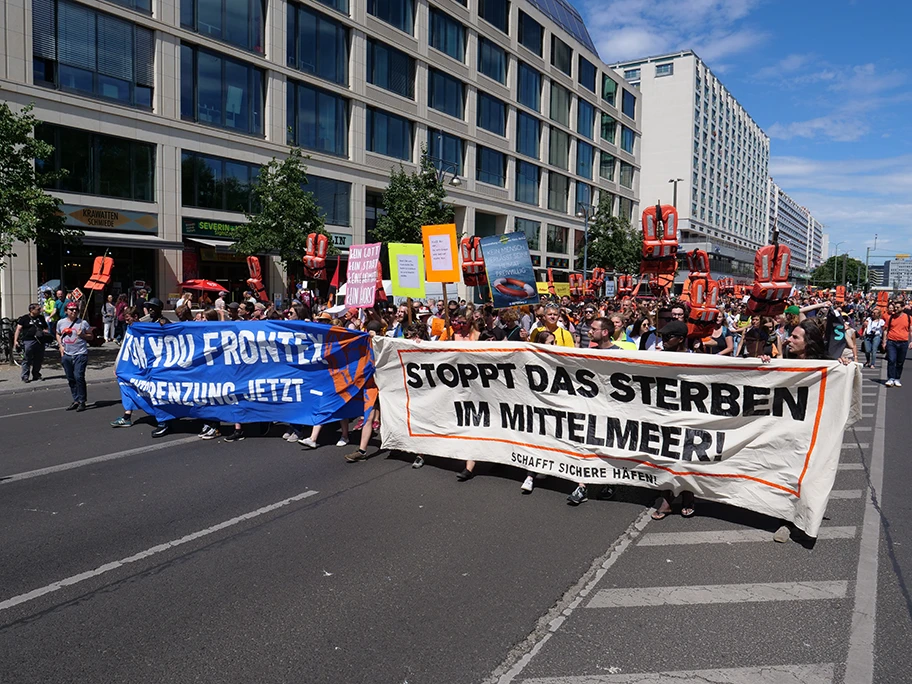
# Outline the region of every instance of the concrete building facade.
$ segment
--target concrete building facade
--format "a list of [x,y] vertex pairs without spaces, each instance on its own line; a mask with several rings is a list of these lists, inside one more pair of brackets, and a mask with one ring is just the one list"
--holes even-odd
[[884,262],[881,281],[881,286],[887,288],[894,290],[908,290],[912,289],[912,260],[906,259],[895,259]]
[[680,239],[683,249],[703,248],[710,254],[713,273],[718,276],[735,276],[736,280],[746,282],[752,278],[754,253],[768,241],[768,198],[769,138],[701,59],[691,50],[614,64],[615,69],[642,92],[643,108],[640,195],[644,207],[659,200],[670,203],[676,199],[680,222]]
[[[0,89],[13,107],[34,103],[42,135],[58,148],[49,166],[71,172],[51,190],[62,199],[68,222],[86,231],[81,245],[20,246],[1,276],[2,315],[21,314],[43,281],[60,280],[69,288],[85,283],[94,257],[108,249],[115,259],[114,292],[142,283],[164,300],[184,278],[216,279],[234,294],[245,288],[246,266],[225,235],[250,207],[250,188],[260,167],[297,144],[309,154],[310,185],[338,248],[369,241],[391,169],[416,170],[425,144],[450,183],[455,175],[461,184],[448,187],[459,233],[486,235],[522,230],[528,237],[536,269],[552,267],[560,280],[572,269],[583,226],[577,208],[609,198],[616,214],[638,220],[642,107],[640,94],[601,61],[578,13],[563,0],[481,0],[477,2],[430,0],[236,0],[226,3],[185,0],[0,0],[5,23],[0,29]],[[279,294],[287,283],[274,260],[267,258],[267,290]]]

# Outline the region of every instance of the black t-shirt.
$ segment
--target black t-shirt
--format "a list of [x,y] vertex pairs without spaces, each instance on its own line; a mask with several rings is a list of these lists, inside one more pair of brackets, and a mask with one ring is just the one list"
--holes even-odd
[[43,336],[48,334],[47,324],[43,316],[32,317],[29,313],[20,317],[17,321],[17,325],[21,326],[19,340],[23,342],[36,340],[39,335]]

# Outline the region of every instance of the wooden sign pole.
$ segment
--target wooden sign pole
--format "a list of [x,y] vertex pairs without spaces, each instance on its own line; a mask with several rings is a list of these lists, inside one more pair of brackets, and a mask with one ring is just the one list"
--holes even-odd
[[452,339],[452,334],[450,324],[449,310],[448,303],[447,288],[446,290],[447,283],[442,283],[442,289],[444,305],[445,327],[448,339]]

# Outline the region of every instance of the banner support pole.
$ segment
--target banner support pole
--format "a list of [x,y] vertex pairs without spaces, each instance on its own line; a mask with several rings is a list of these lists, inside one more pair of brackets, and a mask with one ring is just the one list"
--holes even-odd
[[445,329],[448,339],[452,338],[452,333],[450,329],[450,322],[447,289],[446,290],[447,283],[443,282],[442,285],[442,292],[444,303]]

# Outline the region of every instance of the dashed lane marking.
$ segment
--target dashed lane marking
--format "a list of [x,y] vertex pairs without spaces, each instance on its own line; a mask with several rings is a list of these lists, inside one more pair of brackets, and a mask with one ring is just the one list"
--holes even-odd
[[674,605],[678,606],[785,601],[842,599],[847,595],[848,581],[809,581],[801,582],[761,583],[634,588],[602,589],[590,601],[586,608],[616,608],[662,606]]

